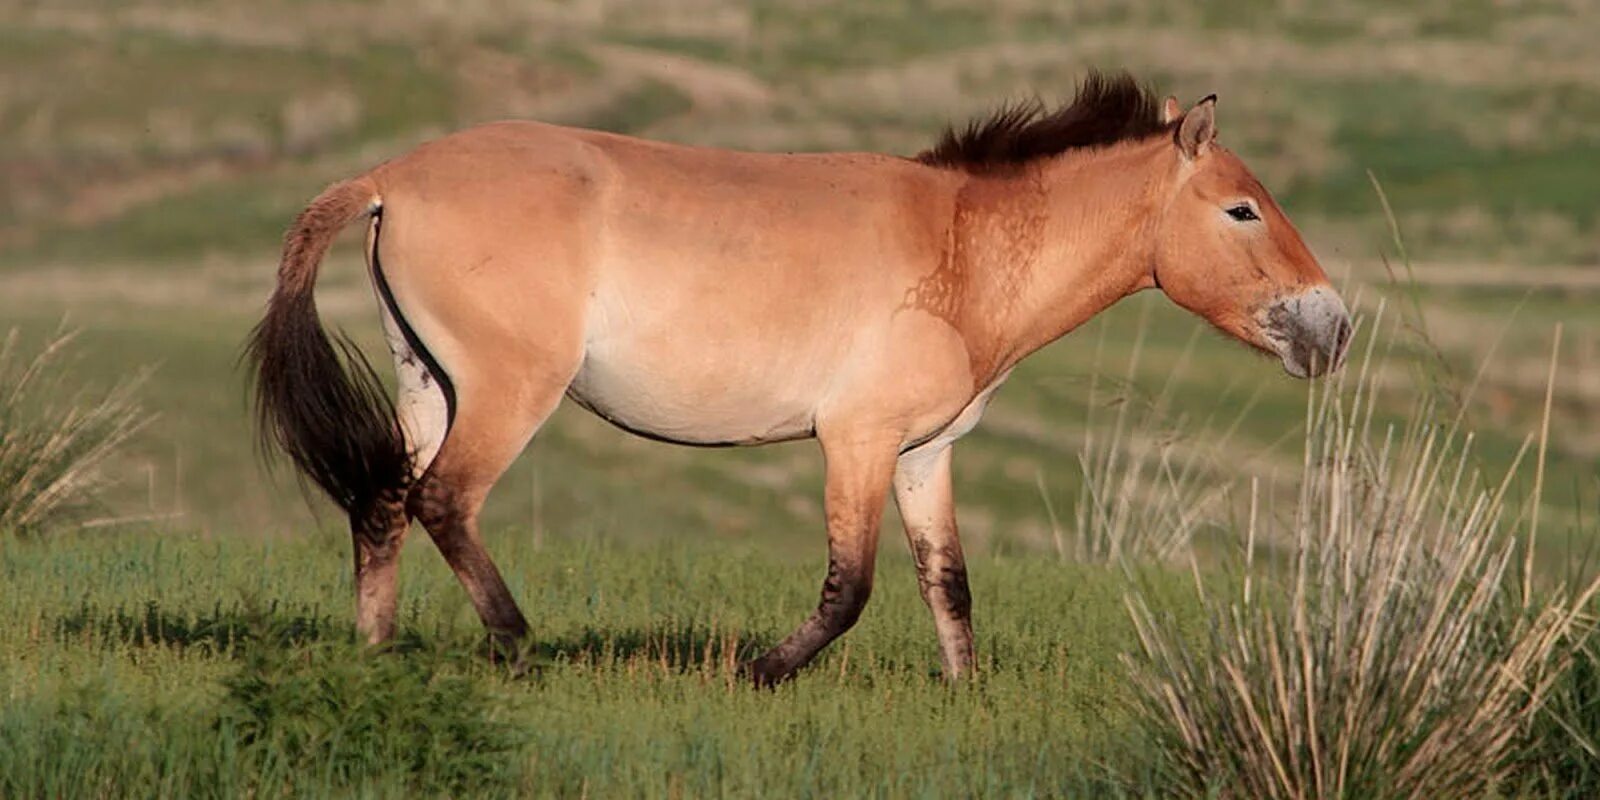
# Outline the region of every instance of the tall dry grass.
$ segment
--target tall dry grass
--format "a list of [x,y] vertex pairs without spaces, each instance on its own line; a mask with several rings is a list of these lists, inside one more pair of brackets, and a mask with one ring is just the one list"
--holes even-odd
[[1062,560],[1115,565],[1180,562],[1192,553],[1197,537],[1225,517],[1233,487],[1219,477],[1229,471],[1219,466],[1231,462],[1238,467],[1240,452],[1234,437],[1254,406],[1254,398],[1240,406],[1225,424],[1197,423],[1173,412],[1174,399],[1192,365],[1194,349],[1202,331],[1197,327],[1160,389],[1143,398],[1133,390],[1149,326],[1147,305],[1121,379],[1101,372],[1105,331],[1102,327],[1087,392],[1085,436],[1076,458],[1079,483],[1064,525],[1050,496],[1043,473],[1037,476],[1039,491],[1049,520],[1055,549]]
[[144,376],[140,375],[116,383],[111,389],[97,396],[75,387],[68,357],[75,337],[71,331],[58,331],[36,353],[24,354],[18,332],[13,328],[0,343],[0,533],[38,532],[92,507],[97,493],[109,480],[104,468],[109,458],[149,421],[134,395]]
[[1362,365],[1312,390],[1299,497],[1288,514],[1261,508],[1252,492],[1243,578],[1223,592],[1196,578],[1197,594],[1209,623],[1207,636],[1185,638],[1135,590],[1127,602],[1139,634],[1140,651],[1128,659],[1141,693],[1141,711],[1177,793],[1192,797],[1311,798],[1382,797],[1484,797],[1515,775],[1542,707],[1572,662],[1575,646],[1586,630],[1585,610],[1600,584],[1528,593],[1518,573],[1518,527],[1507,496],[1515,471],[1489,482],[1474,468],[1471,437],[1444,423],[1425,399],[1398,428],[1373,422],[1379,393],[1370,338]]

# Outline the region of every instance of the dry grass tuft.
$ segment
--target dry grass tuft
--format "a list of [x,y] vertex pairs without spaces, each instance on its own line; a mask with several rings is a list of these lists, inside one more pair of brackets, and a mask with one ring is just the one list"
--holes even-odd
[[[1517,579],[1514,525],[1506,519],[1508,477],[1497,484],[1484,482],[1472,465],[1471,440],[1433,423],[1433,408],[1420,407],[1403,430],[1373,428],[1377,389],[1362,368],[1349,387],[1340,377],[1309,405],[1303,479],[1295,510],[1281,518],[1251,510],[1244,579],[1222,596],[1196,580],[1211,632],[1199,639],[1181,637],[1137,592],[1128,599],[1142,651],[1129,659],[1142,694],[1141,708],[1178,789],[1183,795],[1282,798],[1486,796],[1511,777],[1532,722],[1571,660],[1580,616],[1597,587],[1571,593],[1560,589],[1525,601]],[[1285,559],[1258,559],[1256,542],[1282,542]]]
[[92,506],[96,492],[107,482],[103,467],[113,454],[150,420],[133,397],[143,375],[121,381],[99,398],[70,388],[66,359],[75,335],[61,330],[34,356],[22,354],[17,331],[12,329],[0,344],[0,533],[38,532]]

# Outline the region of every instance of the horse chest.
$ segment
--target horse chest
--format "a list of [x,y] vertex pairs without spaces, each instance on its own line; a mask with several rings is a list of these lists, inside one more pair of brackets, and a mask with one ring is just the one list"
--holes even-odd
[[994,394],[1010,375],[1010,370],[1006,370],[980,391],[957,415],[941,428],[914,445],[913,449],[928,452],[936,452],[945,448],[972,431],[976,427]]

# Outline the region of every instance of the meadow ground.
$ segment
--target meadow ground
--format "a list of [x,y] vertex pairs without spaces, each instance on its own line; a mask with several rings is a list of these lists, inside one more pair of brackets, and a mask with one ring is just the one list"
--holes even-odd
[[[932,627],[907,564],[895,558],[882,573],[872,609],[855,632],[781,692],[752,692],[735,673],[736,664],[779,636],[807,611],[816,586],[812,566],[739,545],[631,545],[599,539],[553,541],[541,546],[505,530],[491,542],[536,624],[534,669],[521,677],[482,658],[480,627],[453,578],[424,543],[408,548],[401,631],[395,653],[363,654],[349,639],[347,541],[330,536],[273,541],[162,535],[90,537],[0,546],[0,699],[0,796],[235,796],[239,794],[498,794],[618,796],[1037,796],[1105,790],[1140,769],[1129,682],[1118,655],[1136,644],[1122,603],[1127,577],[1111,568],[1064,565],[1030,556],[986,555],[973,563],[982,680],[954,688],[939,681]],[[1154,570],[1146,576],[1158,597],[1179,597],[1186,578]],[[1195,624],[1194,610],[1174,601],[1172,609]]]
[[[569,406],[559,411],[491,497],[484,526],[550,662],[538,674],[516,679],[472,657],[478,628],[432,547],[415,533],[406,564],[406,644],[387,662],[350,652],[349,549],[338,513],[257,463],[238,350],[268,292],[281,229],[320,187],[447,130],[495,118],[538,118],[684,142],[770,150],[870,149],[913,154],[943,126],[1020,95],[1064,96],[1087,66],[1124,67],[1187,100],[1218,91],[1220,135],[1274,190],[1372,330],[1380,302],[1393,350],[1378,372],[1384,421],[1401,421],[1425,395],[1477,433],[1476,459],[1497,476],[1539,424],[1556,326],[1561,326],[1541,532],[1541,576],[1571,579],[1592,565],[1600,388],[1595,145],[1600,144],[1600,9],[1590,3],[1123,3],[733,0],[399,3],[210,0],[204,3],[0,0],[0,326],[37,345],[63,324],[81,330],[74,369],[88,395],[153,367],[138,395],[156,417],[112,466],[117,481],[79,531],[0,541],[0,795],[229,791],[252,778],[316,791],[359,784],[382,794],[413,785],[575,793],[744,793],[761,775],[803,794],[1061,793],[1140,762],[1117,655],[1134,646],[1119,573],[1062,560],[1082,495],[1079,456],[1125,409],[1145,453],[1191,455],[1202,481],[1293,492],[1300,468],[1308,387],[1217,336],[1152,292],[1129,301],[1022,364],[956,457],[956,478],[988,674],[980,686],[949,690],[933,680],[934,640],[889,512],[879,591],[860,628],[790,689],[771,696],[729,690],[726,652],[767,644],[805,613],[823,569],[820,457],[812,443],[707,452],[636,440]],[[325,314],[378,354],[382,345],[353,236],[330,256],[318,297]],[[1220,561],[1240,551],[1237,492],[1209,511],[1202,557]],[[353,736],[355,756],[302,763],[282,736]],[[319,680],[368,704],[335,711],[288,701]],[[448,731],[426,740],[370,736],[441,709]],[[463,741],[506,758],[449,771]],[[1409,252],[1401,255],[1368,172],[1383,184]],[[1148,579],[1170,594],[1185,580],[1153,567]]]

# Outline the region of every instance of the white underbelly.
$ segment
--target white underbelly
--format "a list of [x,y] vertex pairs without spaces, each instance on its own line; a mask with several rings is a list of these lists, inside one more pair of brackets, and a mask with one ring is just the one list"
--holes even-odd
[[568,395],[581,405],[629,431],[674,442],[699,445],[754,444],[805,438],[814,433],[816,400],[784,380],[762,380],[765,376],[733,370],[701,370],[683,365],[641,363],[592,351],[568,388]]
[[[853,305],[829,292],[818,293],[803,304],[755,285],[731,293],[704,270],[679,283],[656,282],[647,290],[604,281],[594,292],[586,323],[584,360],[567,393],[572,399],[623,428],[655,438],[696,445],[752,444],[797,439],[814,435],[818,410],[849,364],[854,344],[870,335],[850,314]],[[629,271],[613,264],[619,275]]]

